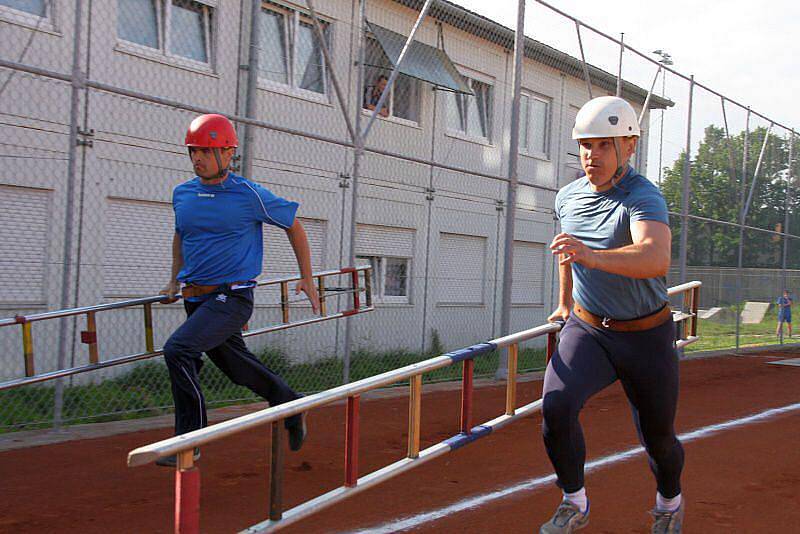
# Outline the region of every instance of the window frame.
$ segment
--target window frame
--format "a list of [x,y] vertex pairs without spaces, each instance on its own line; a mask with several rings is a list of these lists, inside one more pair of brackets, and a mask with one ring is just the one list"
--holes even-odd
[[[413,82],[416,87],[414,91],[415,95],[413,103],[416,108],[416,114],[418,118],[416,121],[395,115],[395,95],[396,81],[389,93],[387,106],[389,110],[388,116],[377,115],[378,119],[390,121],[409,126],[417,127],[421,127],[422,111],[422,81],[418,79],[398,73],[398,77],[405,76]],[[376,65],[369,63],[365,63],[364,67],[374,69],[378,71],[383,70],[387,70],[389,74],[384,74],[388,79],[394,67],[387,57],[387,66]],[[385,55],[378,39],[370,32],[366,32],[365,37],[365,47],[370,46],[370,42]],[[374,110],[367,109],[362,100],[362,110],[366,115],[371,116]],[[362,90],[362,98],[366,94],[366,90],[369,86],[365,78],[364,82],[365,84]]]
[[[288,57],[286,62],[287,74],[287,83],[271,80],[260,75],[258,77],[258,86],[262,89],[302,96],[303,98],[324,103],[330,103],[331,91],[331,84],[329,78],[329,68],[323,54],[319,52],[321,61],[323,93],[301,88],[296,82],[296,74],[298,67],[297,49],[300,23],[302,22],[313,26],[313,20],[309,14],[300,9],[275,2],[266,0],[262,2],[261,10],[280,14],[284,19],[284,41]],[[333,22],[325,17],[317,16],[324,27],[324,32],[329,50],[332,48],[334,27]],[[316,40],[316,29],[311,29]]]
[[[473,83],[478,83],[484,85],[487,92],[486,115],[486,135],[474,135],[469,132],[470,127],[469,98],[477,98],[477,95],[468,95],[451,91],[447,91],[452,94],[448,97],[449,105],[454,105],[458,114],[458,122],[463,125],[463,129],[454,129],[449,119],[450,108],[448,107],[447,133],[452,136],[470,141],[476,141],[482,144],[488,145],[492,145],[494,129],[494,115],[493,117],[495,93],[494,92],[495,86],[493,82],[488,79],[469,73],[460,73],[467,81],[474,94],[476,92]],[[463,106],[459,106],[458,102],[458,98],[463,99]],[[463,118],[461,112],[462,108],[464,113]]]
[[45,1],[45,5],[46,11],[44,16],[40,16],[5,5],[0,4],[0,20],[13,24],[19,25],[29,29],[54,34],[59,34],[58,30],[55,23],[56,17],[56,13],[59,7],[55,1]]
[[[519,149],[519,153],[534,158],[550,161],[552,150],[553,99],[535,92],[522,89],[521,95],[528,99],[527,116],[525,123],[526,131],[526,142],[524,146],[520,144]],[[545,117],[545,139],[544,141],[545,149],[542,153],[532,148],[532,113],[534,100],[543,103],[547,106]]]
[[[205,73],[214,72],[216,61],[216,57],[218,26],[218,17],[213,14],[218,8],[217,2],[213,0],[186,0],[200,7],[204,34],[205,53],[207,58],[206,62],[200,61],[170,52],[172,41],[172,7],[175,0],[154,0],[156,4],[156,16],[158,49],[121,38],[118,31],[116,37],[118,50],[135,54],[146,58],[164,62],[169,64],[188,68]],[[120,16],[118,8],[116,16]]]
[[[410,279],[412,279],[412,258],[403,256],[390,256],[375,254],[356,254],[357,266],[360,260],[368,262],[373,271],[372,280],[373,285],[372,290],[372,295],[373,303],[408,305],[412,304]],[[387,260],[402,260],[406,265],[406,282],[405,286],[406,294],[402,296],[398,295],[385,295],[386,283],[386,276]]]

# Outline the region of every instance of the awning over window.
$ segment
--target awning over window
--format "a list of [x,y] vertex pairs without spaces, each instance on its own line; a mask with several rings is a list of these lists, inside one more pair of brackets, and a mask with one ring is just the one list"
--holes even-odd
[[[471,90],[464,79],[457,70],[448,56],[441,50],[414,40],[407,53],[399,70],[402,74],[425,81],[437,86],[463,93],[472,94]],[[369,28],[394,68],[396,66],[407,37],[371,23],[368,23]]]

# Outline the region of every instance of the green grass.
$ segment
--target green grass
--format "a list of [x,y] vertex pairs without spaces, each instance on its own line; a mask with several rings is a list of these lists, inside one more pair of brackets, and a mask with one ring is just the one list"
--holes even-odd
[[[64,385],[63,420],[69,424],[129,419],[160,415],[171,412],[173,406],[168,372],[163,360],[142,363],[123,375],[97,384],[79,385]],[[18,388],[0,392],[0,433],[52,427],[55,389],[53,385]],[[274,372],[280,375],[296,390],[308,393],[329,389],[342,384],[343,362],[337,358],[325,358],[312,363],[292,364],[282,351],[268,350],[259,354],[259,358]],[[417,353],[403,350],[383,351],[360,350],[353,353],[350,370],[351,381],[355,381],[431,358],[443,352]],[[211,407],[260,401],[261,399],[247,389],[234,384],[214,365],[206,359],[200,373],[201,382],[207,405]],[[544,349],[523,349],[519,355],[519,368],[522,372],[544,368]],[[476,358],[474,372],[476,377],[493,376],[498,364],[499,354],[495,352]],[[461,379],[461,365],[451,365],[426,374],[422,377],[426,383]],[[433,348],[441,349],[437,342]]]
[[[736,328],[735,321],[721,323],[700,319],[698,323],[698,333],[700,339],[686,348],[686,352],[732,349],[736,347]],[[773,304],[759,324],[740,324],[740,347],[778,344],[779,340],[775,333],[777,322],[777,309]],[[789,342],[788,333],[784,326],[784,343]],[[727,308],[735,314],[736,310],[733,305]]]

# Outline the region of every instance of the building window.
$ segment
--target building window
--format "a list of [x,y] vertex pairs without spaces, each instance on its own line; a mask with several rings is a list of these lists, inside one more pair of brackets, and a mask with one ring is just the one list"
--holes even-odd
[[565,151],[566,155],[566,164],[570,166],[580,168],[580,154],[578,142],[572,139],[572,130],[574,126],[579,109],[577,106],[570,105],[567,110],[567,116],[565,124],[564,146],[566,147]]
[[[326,67],[320,44],[312,20],[300,12],[287,8],[271,5],[261,10],[261,40],[259,62],[260,77],[264,79],[294,88],[324,94],[328,93]],[[327,45],[330,45],[330,25],[323,22],[323,31]]]
[[410,258],[374,256],[357,256],[359,266],[368,265],[372,267],[373,298],[376,302],[389,303],[409,303],[409,290]]
[[45,0],[0,0],[0,6],[5,6],[18,11],[39,17],[45,18],[48,16],[47,7],[48,2]]
[[[374,109],[393,69],[392,65],[377,40],[369,36],[366,41],[365,62],[365,69],[364,108],[370,110]],[[418,123],[420,104],[419,91],[420,81],[403,74],[399,73],[379,115],[385,117],[392,116]]]
[[547,158],[549,151],[550,109],[550,101],[540,97],[522,93],[520,103],[519,147],[521,152],[539,157]]
[[117,34],[119,39],[145,47],[157,50],[168,56],[182,58],[200,63],[211,64],[213,14],[214,8],[202,2],[191,0],[118,0]]
[[474,95],[453,92],[449,98],[448,111],[448,126],[452,131],[456,131],[468,136],[487,140],[491,139],[493,90],[492,86],[486,83],[471,79],[466,79]]

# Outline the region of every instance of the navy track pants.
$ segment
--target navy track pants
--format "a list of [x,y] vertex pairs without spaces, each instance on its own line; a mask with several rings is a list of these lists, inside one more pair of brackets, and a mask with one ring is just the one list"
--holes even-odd
[[[203,364],[202,353],[206,353],[214,364],[236,384],[246,387],[266,400],[272,406],[300,398],[281,377],[271,371],[248,350],[241,333],[253,310],[253,288],[231,290],[226,288],[199,302],[183,301],[188,318],[172,335],[164,346],[164,357],[169,370],[175,407],[175,434],[179,435],[207,426],[205,401],[199,383],[199,372]],[[286,427],[300,422],[299,416],[294,416],[285,420]]]
[[561,332],[559,345],[546,370],[543,391],[543,434],[545,446],[558,478],[558,485],[566,492],[573,493],[584,486],[585,443],[578,416],[585,402],[592,396],[619,379],[629,400],[640,441],[649,454],[650,466],[655,476],[659,493],[667,499],[680,494],[680,477],[684,460],[684,451],[675,434],[674,421],[677,407],[679,379],[678,358],[674,343],[675,329],[671,319],[659,326],[642,332],[616,332],[598,329],[571,315]]

